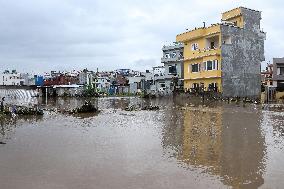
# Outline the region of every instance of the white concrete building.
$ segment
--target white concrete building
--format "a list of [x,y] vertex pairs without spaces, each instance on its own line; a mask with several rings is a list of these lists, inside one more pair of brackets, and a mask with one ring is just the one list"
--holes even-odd
[[155,66],[157,67],[153,67],[153,73],[155,77],[162,76],[166,75],[165,74],[165,67],[163,66]]
[[109,77],[103,76],[105,77],[99,76],[95,78],[97,79],[96,80],[95,82],[96,88],[98,92],[103,92],[108,93],[109,89],[110,89],[110,85],[111,85]]
[[4,73],[0,74],[0,85],[10,86],[12,85],[17,86],[24,85],[25,79],[23,79],[21,78],[21,74],[16,72],[14,69],[12,72],[6,71]]
[[24,81],[23,85],[30,86],[35,85],[35,77],[30,75],[31,74],[25,73],[24,74],[20,74],[21,79],[25,80]]
[[146,81],[145,80],[145,76],[129,76],[131,77],[127,77],[130,89],[130,91],[129,92],[133,94],[140,93],[141,93],[143,89],[141,88],[143,87],[142,84],[142,80]]
[[94,82],[95,78],[94,73],[90,71],[84,70],[83,72],[79,73],[79,84],[84,85],[92,85]]

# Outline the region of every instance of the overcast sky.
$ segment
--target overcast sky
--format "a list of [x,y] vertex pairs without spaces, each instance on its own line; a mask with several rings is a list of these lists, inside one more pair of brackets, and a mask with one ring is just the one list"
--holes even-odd
[[207,25],[221,21],[221,13],[236,7],[243,6],[262,11],[262,27],[267,34],[267,39],[265,43],[265,51],[266,61],[272,61],[272,57],[284,57],[284,44],[282,40],[284,35],[284,3],[280,0],[249,0],[245,1],[231,0],[201,0],[197,1],[189,0],[181,0],[177,1],[169,0],[78,0],[0,0],[0,70],[9,69],[16,69],[22,72],[40,73],[52,70],[70,70],[87,68],[91,70],[111,70],[119,68],[129,68],[142,71],[156,65],[161,65],[160,60],[162,54],[161,49],[164,44],[174,41],[177,34],[184,32],[186,28],[191,29],[202,25],[202,21],[206,21]]

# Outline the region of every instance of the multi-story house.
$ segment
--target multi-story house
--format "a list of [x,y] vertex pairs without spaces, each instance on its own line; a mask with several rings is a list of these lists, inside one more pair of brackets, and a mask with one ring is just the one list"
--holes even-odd
[[183,86],[183,81],[182,81],[184,73],[183,66],[183,52],[184,44],[182,43],[176,43],[176,42],[171,45],[165,46],[164,45],[162,49],[163,53],[163,58],[162,56],[161,61],[164,65],[165,71],[165,88],[168,93],[172,93],[173,90],[179,88],[177,87]]
[[143,76],[140,74],[136,74],[135,76],[131,76],[127,77],[129,86],[129,93],[134,94],[140,93],[143,92],[144,86],[145,76]]
[[151,93],[153,94],[157,94],[164,95],[166,92],[167,91],[165,81],[165,67],[163,66],[156,66],[154,67],[153,68],[153,84],[151,86]]
[[93,86],[95,78],[95,76],[93,72],[94,71],[89,71],[86,69],[83,70],[83,71],[79,73],[79,84],[83,85],[92,86]]
[[10,86],[15,85],[17,86],[24,85],[25,81],[26,80],[21,78],[21,74],[16,71],[17,70],[12,70],[12,72],[11,72],[7,70],[5,71],[1,74],[0,75],[0,85]]
[[262,12],[242,7],[241,7],[222,13],[222,22],[206,27],[204,22],[204,26],[181,34],[177,35],[176,40],[184,43],[184,88],[189,89],[195,88],[210,91],[210,90],[219,92],[225,97],[252,97],[259,98],[261,90],[261,77],[260,73],[261,67],[261,62],[265,60],[264,55],[264,46],[265,34],[260,28],[261,13]]
[[273,74],[273,64],[268,64],[266,68],[266,69],[261,72],[261,81],[263,86],[273,86],[273,82],[272,78]]
[[97,76],[95,80],[95,82],[96,88],[98,92],[108,93],[111,85],[110,80],[108,76]]
[[279,89],[283,90],[284,88],[284,58],[273,58],[273,71],[274,69],[272,77],[273,82],[273,86],[278,88]]

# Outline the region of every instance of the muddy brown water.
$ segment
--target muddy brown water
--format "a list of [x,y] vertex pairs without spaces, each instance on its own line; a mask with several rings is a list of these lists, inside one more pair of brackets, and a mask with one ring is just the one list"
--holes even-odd
[[[19,117],[15,119],[0,120],[0,150],[0,189],[93,189],[132,189],[141,188],[145,189],[174,188],[284,188],[284,112],[262,111],[260,106],[252,104],[243,106],[234,104],[217,103],[204,107],[197,103],[193,106],[188,100],[172,99],[163,99],[145,100],[137,98],[103,98],[92,101],[102,110],[99,114],[73,115],[65,115],[53,112],[45,112],[44,117]],[[84,104],[84,99],[58,99],[48,101],[47,107],[43,99],[38,101],[48,108],[68,109]],[[133,105],[139,106],[151,104],[161,106],[160,111],[134,111],[128,112],[123,110],[126,106]]]

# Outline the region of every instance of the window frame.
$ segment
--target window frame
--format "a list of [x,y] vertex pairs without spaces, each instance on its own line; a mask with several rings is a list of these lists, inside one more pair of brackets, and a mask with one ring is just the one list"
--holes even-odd
[[[191,73],[196,73],[200,72],[200,64],[198,63],[193,63],[195,64],[191,64]],[[194,70],[193,66],[197,66],[197,71],[192,71]]]
[[198,43],[192,43],[191,46],[191,50],[194,51],[198,50]]

